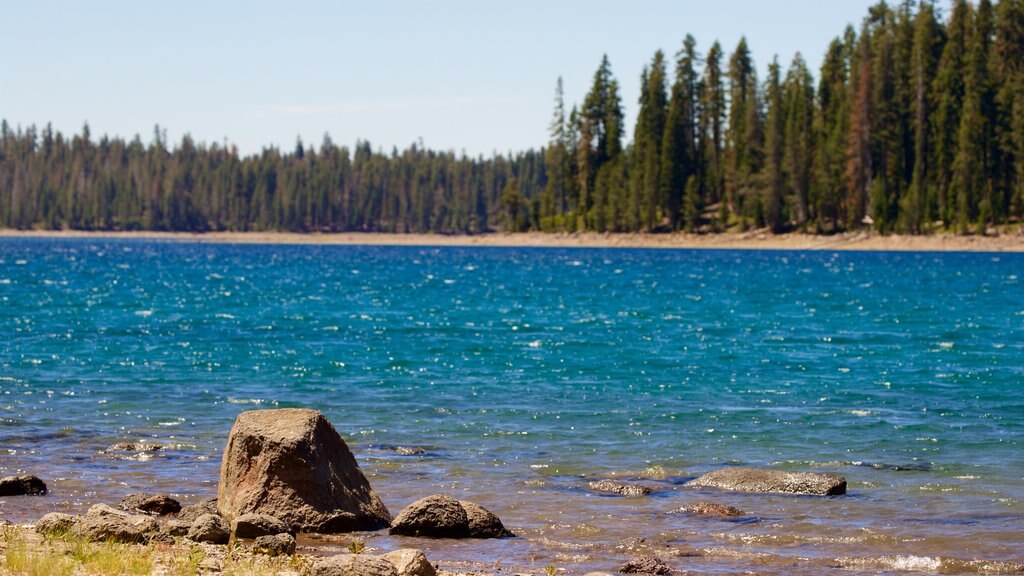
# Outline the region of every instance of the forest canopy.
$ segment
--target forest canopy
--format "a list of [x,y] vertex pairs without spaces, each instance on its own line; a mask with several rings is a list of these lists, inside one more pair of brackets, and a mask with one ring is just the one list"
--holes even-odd
[[243,158],[233,146],[195,143],[189,135],[172,144],[158,126],[150,141],[92,136],[88,124],[77,134],[0,123],[0,227],[20,229],[216,231],[361,231],[472,234],[494,231],[662,231],[721,232],[758,228],[825,233],[871,228],[883,233],[983,233],[992,227],[1020,222],[1024,213],[1024,0],[954,0],[947,14],[931,2],[877,3],[857,28],[850,26],[828,46],[816,76],[798,53],[789,63],[774,59],[761,80],[745,38],[728,53],[717,41],[702,51],[688,35],[673,56],[657,51],[640,74],[640,99],[631,142],[624,142],[625,123],[619,83],[604,56],[582,101],[569,107],[559,78],[547,144],[536,150],[484,158],[430,150],[418,145],[385,153],[362,141],[350,149],[325,137],[318,147],[298,141],[290,152],[271,147]]

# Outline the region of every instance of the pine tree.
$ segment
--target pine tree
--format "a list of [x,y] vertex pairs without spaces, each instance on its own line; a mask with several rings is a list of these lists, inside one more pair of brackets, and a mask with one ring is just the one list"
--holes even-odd
[[784,194],[783,165],[785,118],[779,65],[777,56],[770,65],[765,90],[767,107],[764,172],[762,176],[765,188],[764,210],[766,223],[775,234],[784,230],[783,198]]
[[726,139],[729,159],[726,170],[726,193],[730,211],[740,217],[741,227],[746,227],[748,217],[763,213],[763,207],[759,198],[756,177],[760,171],[762,162],[762,120],[756,73],[745,38],[741,39],[729,61],[729,121]]
[[662,177],[660,198],[674,230],[679,226],[684,195],[688,193],[691,185],[695,187],[695,194],[687,198],[685,225],[688,230],[693,231],[697,224],[701,207],[701,187],[703,179],[699,173],[703,163],[698,150],[698,120],[699,100],[701,95],[700,78],[696,69],[699,61],[694,37],[687,35],[682,49],[677,55],[676,69],[662,141],[662,152],[661,163]]
[[813,159],[815,147],[814,136],[814,117],[815,95],[812,77],[802,56],[798,53],[795,57],[786,76],[784,88],[784,103],[785,115],[783,164],[787,191],[794,196],[794,221],[803,228],[812,217],[810,199]]
[[715,42],[711,47],[706,57],[699,98],[700,104],[698,111],[699,119],[698,140],[701,142],[699,164],[703,168],[706,193],[709,203],[719,203],[719,223],[724,225],[727,213],[727,204],[725,200],[725,152],[726,98],[721,63],[723,52],[719,43]]
[[937,190],[937,216],[949,227],[956,219],[956,195],[954,191],[952,169],[957,152],[965,91],[965,58],[968,48],[968,31],[972,18],[971,8],[965,0],[955,0],[952,13],[947,26],[948,40],[943,50],[934,85],[937,103],[932,119],[934,138],[934,156],[935,178]]

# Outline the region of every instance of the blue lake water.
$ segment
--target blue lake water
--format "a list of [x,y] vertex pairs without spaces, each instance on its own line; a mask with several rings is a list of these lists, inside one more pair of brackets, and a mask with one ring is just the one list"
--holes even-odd
[[[456,543],[361,535],[370,547],[420,546],[433,558],[538,572],[551,563],[571,573],[615,567],[634,554],[655,553],[679,568],[707,574],[753,570],[766,574],[845,572],[1004,573],[1024,567],[1024,255],[972,254],[238,245],[130,240],[1,239],[0,249],[0,475],[32,471],[50,483],[48,497],[0,499],[0,518],[27,522],[55,509],[75,511],[137,491],[170,492],[189,502],[215,495],[221,448],[236,414],[249,408],[308,407],[322,410],[347,440],[378,493],[395,514],[410,501],[438,491],[477,501],[498,513],[522,537],[494,542]],[[719,466],[740,465],[841,473],[849,480],[849,495],[833,498],[743,495],[685,488],[685,481]],[[739,522],[726,522],[668,513],[700,499],[732,504],[750,513]],[[657,491],[649,498],[611,498],[588,491],[588,481],[608,477],[643,482]],[[141,441],[165,446],[152,454],[105,451],[113,443]],[[423,448],[420,454],[400,454],[395,447]]]

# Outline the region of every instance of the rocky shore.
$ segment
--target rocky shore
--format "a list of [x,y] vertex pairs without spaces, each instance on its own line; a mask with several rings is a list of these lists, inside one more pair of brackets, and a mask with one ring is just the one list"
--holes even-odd
[[[33,573],[33,566],[79,562],[69,572],[183,574],[251,573],[256,574],[309,574],[315,576],[433,576],[449,572],[419,549],[404,548],[387,552],[367,547],[357,535],[386,529],[391,535],[414,539],[516,539],[516,533],[483,505],[438,494],[422,497],[393,516],[371,487],[344,440],[320,412],[304,409],[246,411],[237,417],[223,453],[217,498],[183,506],[168,494],[129,494],[116,504],[96,503],[82,516],[52,512],[30,525],[6,525],[1,546],[5,558],[0,568],[13,573]],[[689,481],[685,487],[708,491],[835,496],[845,494],[846,480],[838,475],[726,467]],[[616,569],[625,574],[673,574],[681,571],[639,542],[626,546],[630,559]],[[624,498],[648,498],[657,491],[645,483],[606,478],[589,482],[584,486],[596,495]],[[748,516],[744,511],[724,503],[700,501],[671,512],[727,521]],[[2,494],[32,497],[47,493],[44,481],[28,475],[0,479]],[[333,541],[344,546],[345,554],[326,554],[315,540],[334,534]],[[104,558],[108,568],[91,566]],[[552,565],[544,570],[549,576],[558,570]],[[133,569],[125,564],[131,560],[139,563]]]

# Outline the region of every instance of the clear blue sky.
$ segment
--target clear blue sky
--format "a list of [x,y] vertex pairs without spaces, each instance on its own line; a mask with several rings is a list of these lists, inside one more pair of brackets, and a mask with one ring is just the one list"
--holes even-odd
[[702,54],[718,38],[728,54],[746,34],[762,78],[767,64],[776,53],[786,66],[799,50],[816,72],[828,43],[850,23],[857,27],[874,0],[801,0],[782,2],[755,0],[638,0],[634,2],[531,0],[492,2],[478,0],[285,2],[197,2],[0,0],[0,54],[4,55],[0,101],[0,115],[14,126],[51,123],[64,133],[78,132],[87,120],[94,135],[142,136],[149,143],[155,123],[165,127],[172,142],[187,132],[201,142],[234,142],[245,155],[270,144],[292,149],[297,136],[318,146],[326,131],[338,145],[367,139],[377,148],[405,147],[421,138],[428,147],[483,155],[544,145],[557,77],[564,77],[567,105],[581,101],[604,52],[623,90],[628,126],[634,124],[640,72],[658,48],[673,56],[687,33],[695,35]]

